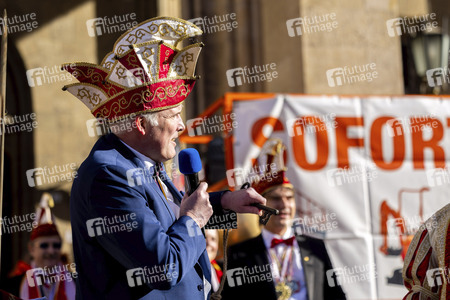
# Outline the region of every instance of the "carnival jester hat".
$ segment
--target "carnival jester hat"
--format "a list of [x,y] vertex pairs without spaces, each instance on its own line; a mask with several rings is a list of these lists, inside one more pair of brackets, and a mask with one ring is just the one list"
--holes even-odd
[[58,232],[57,228],[55,224],[55,218],[51,212],[51,208],[54,207],[54,201],[52,196],[48,193],[44,193],[41,197],[39,205],[37,209],[36,218],[37,226],[33,229],[31,233],[30,240],[33,240],[39,237],[50,236],[60,236]]
[[202,34],[201,30],[193,24],[181,19],[170,17],[156,17],[140,23],[123,34],[115,43],[113,51],[107,54],[100,65],[83,62],[63,64],[62,68],[72,74],[80,82],[66,86],[62,89],[68,91],[84,103],[95,117],[112,121],[120,120],[130,115],[157,111],[173,107],[183,102],[192,90],[197,78],[194,73],[199,53],[203,47],[202,43],[192,44],[181,49],[179,48],[180,44],[184,39]]
[[257,160],[257,165],[264,166],[259,168],[261,170],[265,170],[264,174],[260,174],[260,179],[251,186],[260,194],[267,193],[279,186],[285,186],[293,189],[293,186],[286,176],[286,172],[287,168],[284,163],[285,155],[285,146],[280,139],[270,139],[265,144]]

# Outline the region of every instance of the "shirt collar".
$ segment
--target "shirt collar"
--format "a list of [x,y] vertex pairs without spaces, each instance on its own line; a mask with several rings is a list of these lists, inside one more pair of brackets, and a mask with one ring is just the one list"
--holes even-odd
[[276,238],[281,239],[286,239],[291,237],[294,235],[291,227],[288,227],[286,231],[283,236],[273,233],[264,228],[262,228],[262,232],[261,232],[264,243],[267,249],[269,249],[271,244],[272,239]]
[[150,169],[152,167],[157,164],[156,163],[156,162],[150,158],[144,155],[133,148],[120,139],[119,139],[126,147],[132,151],[132,153],[136,155],[137,158],[144,162],[145,166]]

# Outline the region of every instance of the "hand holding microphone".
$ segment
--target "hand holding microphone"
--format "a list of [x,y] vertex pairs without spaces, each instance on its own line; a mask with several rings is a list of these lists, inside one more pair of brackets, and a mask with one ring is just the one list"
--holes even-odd
[[[180,151],[179,156],[180,172],[185,175],[185,179],[186,193],[181,203],[180,210],[180,215],[187,215],[193,218],[201,228],[206,225],[213,212],[212,208],[209,202],[209,195],[206,191],[207,187],[207,183],[199,183],[198,177],[198,173],[202,168],[200,157],[197,150],[192,148],[188,148]],[[270,215],[280,213],[276,210],[266,206],[266,199],[259,194],[252,188],[245,188],[237,191],[225,193],[222,197],[221,201],[222,207],[239,213],[253,213],[262,216],[268,216],[267,220]]]
[[186,192],[181,202],[180,209],[180,216],[186,215],[192,218],[197,223],[200,228],[204,227],[213,213],[212,207],[209,201],[209,195],[207,191],[208,184],[204,182],[199,183],[198,177],[198,173],[202,168],[201,161],[197,150],[191,148],[180,151],[179,156],[180,172],[185,175],[185,180]]

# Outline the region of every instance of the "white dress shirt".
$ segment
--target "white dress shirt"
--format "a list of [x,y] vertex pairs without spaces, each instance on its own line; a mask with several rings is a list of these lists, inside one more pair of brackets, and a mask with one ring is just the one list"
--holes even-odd
[[[291,246],[284,244],[280,244],[274,247],[275,252],[279,260],[280,260],[283,252],[287,250],[286,257],[289,257],[291,251],[293,250],[293,276],[292,280],[297,282],[300,284],[300,288],[297,292],[292,290],[293,293],[289,299],[292,300],[307,300],[307,289],[302,265],[301,260],[301,256],[300,249],[295,239],[291,249],[286,249]],[[269,262],[271,263],[271,267],[273,276],[276,279],[279,279],[280,271],[278,268],[277,263],[273,261],[269,253],[272,240],[273,238],[282,239],[287,239],[295,235],[291,227],[290,226],[282,237],[269,231],[264,228],[262,230],[262,237],[267,250]],[[288,262],[287,258],[284,263],[285,264],[289,263]],[[288,268],[291,266],[284,266]],[[275,279],[274,284],[276,284]]]

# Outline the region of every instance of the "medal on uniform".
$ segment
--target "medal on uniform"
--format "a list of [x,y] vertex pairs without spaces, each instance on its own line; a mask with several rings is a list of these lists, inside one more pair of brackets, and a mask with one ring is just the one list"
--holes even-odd
[[288,284],[287,284],[283,281],[278,282],[275,287],[277,298],[279,300],[285,300],[289,299],[292,293],[292,289],[290,288]]
[[[275,289],[277,298],[277,300],[285,300],[289,299],[292,295],[294,286],[290,280],[292,271],[292,255],[293,247],[287,247],[283,252],[281,259],[278,259],[272,248],[269,251],[273,262],[275,262],[277,266],[279,274],[279,278],[276,281]],[[290,269],[291,273],[287,270]]]

